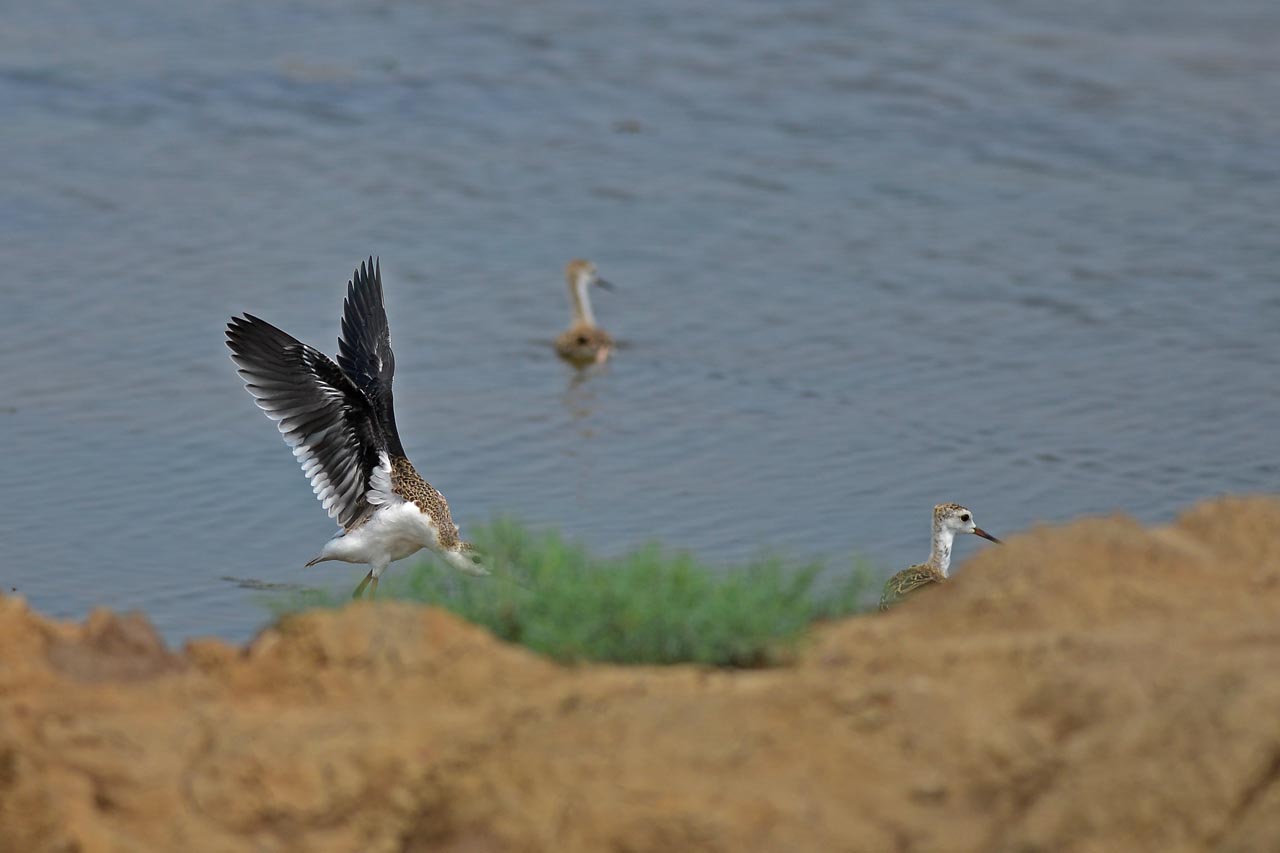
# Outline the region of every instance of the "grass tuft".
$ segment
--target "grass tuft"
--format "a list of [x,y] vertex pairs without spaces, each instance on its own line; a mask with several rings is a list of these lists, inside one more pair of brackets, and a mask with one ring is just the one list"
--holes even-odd
[[[615,559],[591,556],[581,544],[568,542],[556,532],[533,533],[512,520],[499,520],[476,532],[475,541],[495,573],[489,578],[466,577],[430,559],[385,576],[378,596],[439,606],[487,628],[502,639],[528,647],[560,661],[598,661],[633,664],[668,664],[686,662],[735,667],[760,667],[784,662],[811,623],[864,610],[873,587],[872,574],[860,563],[834,584],[818,562],[794,569],[775,557],[761,557],[738,569],[715,569],[700,563],[692,555],[647,545]],[[345,600],[311,590],[272,601],[270,607],[280,613],[318,606],[336,606]]]

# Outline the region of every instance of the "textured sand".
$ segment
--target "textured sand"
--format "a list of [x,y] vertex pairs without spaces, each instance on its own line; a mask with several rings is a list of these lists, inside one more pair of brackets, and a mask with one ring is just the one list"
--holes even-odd
[[141,617],[97,613],[81,625],[51,622],[13,598],[0,599],[0,851],[670,851],[674,850],[1269,851],[1280,849],[1280,499],[1231,497],[1199,505],[1169,528],[1147,529],[1120,517],[1031,531],[982,552],[952,581],[887,614],[845,620],[817,630],[795,666],[770,671],[724,672],[692,668],[559,667],[441,612],[389,604],[299,615],[242,649],[209,640],[169,652]]

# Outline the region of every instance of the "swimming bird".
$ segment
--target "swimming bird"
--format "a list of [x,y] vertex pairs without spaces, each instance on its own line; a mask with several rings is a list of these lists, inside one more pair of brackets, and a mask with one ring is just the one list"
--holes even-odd
[[928,584],[945,582],[948,577],[952,544],[957,533],[971,533],[997,543],[1001,541],[975,525],[972,514],[967,508],[954,503],[946,503],[935,506],[933,514],[932,549],[928,561],[910,567],[895,574],[886,582],[879,604],[879,610],[885,611],[919,588]]
[[566,267],[565,273],[569,289],[572,317],[571,327],[555,338],[555,349],[560,356],[580,367],[595,363],[600,365],[608,359],[614,347],[614,342],[609,334],[597,326],[590,302],[589,287],[594,285],[610,291],[614,286],[601,278],[594,263],[587,260],[574,259]]
[[395,365],[384,302],[379,263],[371,257],[357,269],[348,283],[336,361],[252,314],[232,318],[225,331],[232,358],[258,406],[272,419],[297,458],[324,508],[342,528],[306,566],[332,560],[369,565],[369,571],[351,596],[358,599],[371,582],[370,595],[375,595],[379,579],[389,563],[428,547],[454,568],[471,575],[489,574],[471,545],[461,538],[443,495],[422,478],[406,456],[395,424],[392,384]]

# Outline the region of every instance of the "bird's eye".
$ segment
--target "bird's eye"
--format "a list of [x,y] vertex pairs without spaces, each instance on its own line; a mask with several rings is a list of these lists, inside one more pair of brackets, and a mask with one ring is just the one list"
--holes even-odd
[[971,518],[970,514],[966,513],[960,515],[960,520],[963,522],[970,522]]

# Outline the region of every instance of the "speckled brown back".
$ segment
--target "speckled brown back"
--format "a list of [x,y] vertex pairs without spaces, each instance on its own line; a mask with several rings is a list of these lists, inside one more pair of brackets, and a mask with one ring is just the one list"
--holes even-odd
[[439,544],[443,548],[453,548],[459,545],[460,539],[458,528],[452,521],[448,505],[443,496],[421,477],[407,458],[400,456],[391,460],[391,476],[392,490],[402,498],[413,503],[430,516],[437,527]]
[[879,604],[879,610],[886,610],[916,590],[931,583],[945,583],[946,578],[939,569],[928,563],[914,565],[895,574],[886,583]]

